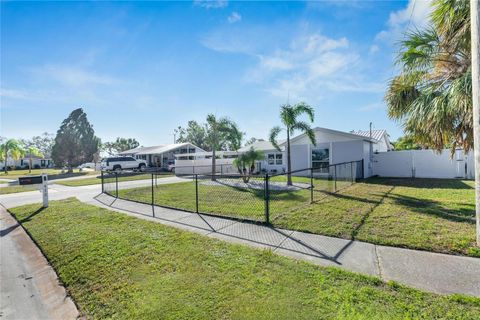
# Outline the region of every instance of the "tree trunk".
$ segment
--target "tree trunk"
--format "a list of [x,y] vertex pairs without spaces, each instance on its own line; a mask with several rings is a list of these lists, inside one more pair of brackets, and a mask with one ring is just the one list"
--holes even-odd
[[470,3],[471,25],[472,71],[472,89],[473,111],[473,119],[474,147],[475,169],[475,184],[476,206],[476,236],[477,246],[480,246],[480,64],[480,6],[478,0],[471,0]]
[[215,178],[216,172],[216,153],[215,148],[213,145],[212,152],[212,172],[211,179],[212,181],[216,181],[216,176]]
[[8,174],[7,169],[7,163],[8,157],[7,159],[8,154],[8,150],[9,149],[5,148],[5,161],[4,170],[5,174]]
[[30,155],[29,162],[29,173],[31,173],[32,167],[32,158]]
[[288,186],[292,186],[291,167],[291,162],[290,143],[290,136],[289,129],[287,126],[287,184]]

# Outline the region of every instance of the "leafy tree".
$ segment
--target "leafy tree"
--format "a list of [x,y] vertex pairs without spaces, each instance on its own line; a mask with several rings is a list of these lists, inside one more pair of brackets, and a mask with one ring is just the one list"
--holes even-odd
[[33,161],[33,158],[34,156],[43,157],[43,155],[39,149],[34,146],[30,146],[25,148],[27,156],[28,154],[29,162],[29,173],[31,173]]
[[280,118],[284,128],[277,126],[271,129],[269,139],[275,148],[280,151],[277,140],[278,135],[285,129],[287,136],[287,185],[292,185],[291,172],[291,161],[290,142],[290,138],[296,130],[298,130],[307,135],[312,144],[316,145],[316,138],[313,130],[307,122],[301,121],[298,118],[303,115],[307,115],[311,123],[314,121],[314,109],[310,106],[302,102],[295,105],[285,104],[280,107]]
[[417,150],[422,149],[422,146],[416,142],[415,138],[411,136],[407,135],[406,136],[400,137],[397,141],[393,143],[394,147],[394,149],[398,151],[403,150]]
[[115,141],[113,142],[107,142],[103,144],[103,148],[106,150],[109,155],[113,155],[118,153],[124,151],[136,148],[140,146],[140,143],[134,138],[123,138],[117,137]]
[[52,148],[54,143],[54,135],[46,132],[45,132],[41,135],[32,137],[31,139],[22,139],[20,140],[22,144],[26,147],[30,147],[32,146],[39,150],[40,153],[45,157],[50,157]]
[[88,121],[86,113],[80,108],[75,110],[63,121],[61,126],[57,132],[55,139],[55,143],[52,149],[52,158],[57,165],[66,165],[71,173],[73,167],[85,162],[89,162],[93,160],[93,155],[97,152],[100,146],[100,139],[95,136],[93,127]]
[[17,160],[21,158],[25,155],[25,150],[21,143],[18,140],[14,139],[9,139],[5,141],[0,145],[0,161],[4,162],[4,171],[6,175],[7,173],[7,162],[9,157],[13,159],[13,160]]
[[396,62],[401,66],[400,74],[391,80],[385,98],[388,108],[389,117],[400,122],[403,126],[405,133],[413,138],[419,144],[438,150],[450,146],[453,153],[457,147],[462,147],[466,152],[473,147],[473,119],[472,104],[470,19],[469,14],[469,1],[435,0],[433,4],[433,10],[430,21],[430,26],[424,30],[418,30],[408,33],[406,40],[401,42],[401,48]]
[[263,152],[255,150],[251,147],[249,151],[241,154],[235,159],[233,163],[236,167],[242,178],[245,183],[248,183],[255,169],[255,165],[256,161],[264,160],[264,156]]
[[188,123],[186,128],[178,127],[175,131],[176,139],[175,143],[184,143],[188,142],[193,144],[206,151],[211,151],[209,146],[206,140],[207,134],[207,129],[205,125],[201,125],[197,122],[193,120],[187,122]]
[[206,138],[205,140],[211,151],[212,149],[212,180],[215,180],[216,164],[216,151],[224,146],[237,147],[239,148],[243,134],[239,131],[237,126],[234,122],[227,118],[218,118],[212,114],[207,114],[207,121],[205,127]]

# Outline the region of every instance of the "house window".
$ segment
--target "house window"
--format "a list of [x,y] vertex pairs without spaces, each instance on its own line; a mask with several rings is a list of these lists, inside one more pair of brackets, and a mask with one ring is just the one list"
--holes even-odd
[[275,163],[277,165],[282,165],[283,163],[283,155],[281,153],[277,153],[275,156],[275,160],[276,158]]
[[275,154],[268,154],[267,157],[267,161],[268,165],[274,165],[275,163]]
[[189,148],[188,153],[195,153],[195,148]]
[[329,163],[329,149],[313,149],[312,152],[312,168],[316,169],[328,167]]

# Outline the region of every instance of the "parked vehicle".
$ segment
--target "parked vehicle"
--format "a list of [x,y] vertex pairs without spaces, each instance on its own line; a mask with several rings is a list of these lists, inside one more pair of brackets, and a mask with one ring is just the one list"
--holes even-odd
[[146,167],[146,164],[144,160],[137,160],[132,157],[109,157],[102,160],[101,165],[101,169],[104,170],[115,171],[119,172],[126,169],[135,170],[145,171]]

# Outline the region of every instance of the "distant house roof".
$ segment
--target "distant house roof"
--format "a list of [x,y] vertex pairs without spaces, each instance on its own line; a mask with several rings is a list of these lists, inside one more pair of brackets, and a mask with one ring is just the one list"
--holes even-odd
[[[372,138],[376,140],[381,140],[386,134],[388,137],[387,131],[384,129],[380,129],[382,130],[372,130]],[[356,131],[352,131],[352,133],[358,135],[366,137],[370,137],[370,132],[369,130],[363,131],[364,130],[360,130]]]
[[193,146],[201,150],[201,149],[190,143],[180,143],[176,144],[173,144],[161,145],[146,147],[140,147],[124,151],[119,153],[119,155],[129,155],[133,154],[137,155],[156,154],[160,154],[164,153],[180,148],[187,146]]
[[[261,151],[276,150],[276,149],[270,141],[262,140],[258,140],[253,143],[249,145],[243,147],[238,150],[238,152],[244,152],[249,151],[253,146],[253,149]],[[277,143],[280,145],[285,142],[283,141],[285,140],[281,140]]]
[[[370,141],[369,137],[367,136],[358,135],[354,133],[350,133],[331,129],[321,127],[317,127],[313,129],[316,132],[325,132],[329,133],[343,136],[348,137],[354,139],[360,139],[368,141]],[[294,142],[307,135],[304,133],[290,139],[291,142]],[[285,141],[281,143],[279,143],[279,145],[283,145],[287,142]]]

